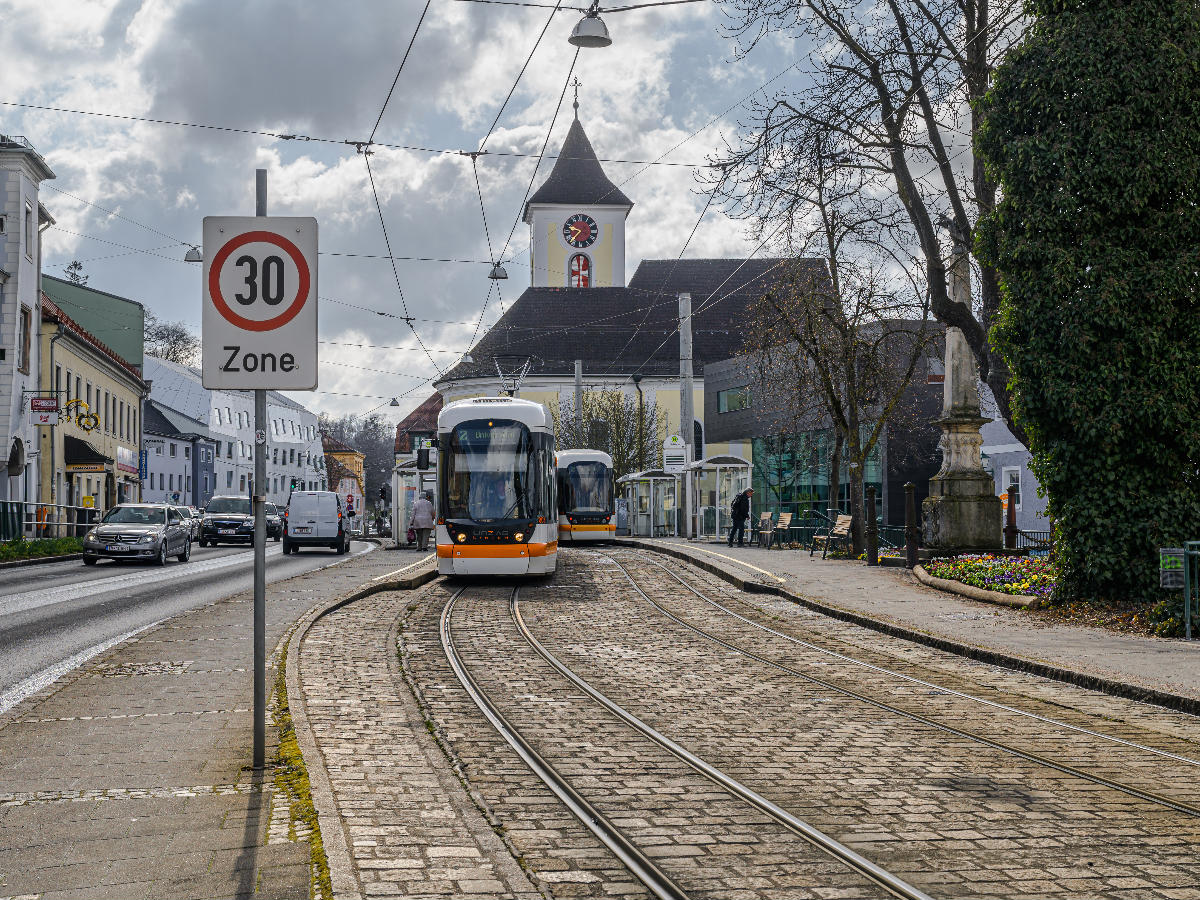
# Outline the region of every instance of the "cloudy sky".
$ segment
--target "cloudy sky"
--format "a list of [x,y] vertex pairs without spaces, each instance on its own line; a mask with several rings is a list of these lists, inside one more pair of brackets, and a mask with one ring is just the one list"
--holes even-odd
[[[388,260],[362,257],[387,253],[363,158],[346,142],[367,140],[425,4],[419,0],[286,0],[0,0],[0,133],[26,135],[58,175],[41,194],[58,225],[46,234],[45,270],[60,277],[71,259],[82,261],[91,286],[137,300],[162,319],[183,321],[200,330],[200,267],[181,262],[188,245],[200,242],[203,215],[253,215],[254,169],[268,168],[270,214],[316,216],[320,226],[320,391],[296,397],[318,411],[362,413],[399,396],[402,414],[429,395],[434,368],[399,315],[402,301]],[[488,292],[488,253],[470,159],[456,152],[479,147],[548,19],[548,29],[479,159],[478,168],[495,255],[514,233],[504,259],[510,278],[482,312],[485,329],[528,284],[528,227],[516,219],[576,51],[566,40],[579,14],[542,8],[432,0],[374,140],[426,150],[375,148],[371,161],[394,255],[452,261],[398,260],[397,277],[421,338],[441,368],[452,364],[469,345]],[[578,54],[581,119],[599,157],[684,164],[605,163],[608,174],[635,203],[627,231],[628,272],[643,258],[676,258],[705,204],[691,169],[738,129],[739,102],[798,59],[799,46],[779,40],[739,60],[720,7],[707,1],[606,15],[614,44]],[[745,255],[752,249],[742,224],[710,209],[685,253],[688,257]],[[555,154],[571,121],[569,90],[546,151]],[[223,129],[305,135],[325,141],[290,140]],[[219,128],[155,124],[112,116],[169,120]],[[771,89],[797,87],[794,70],[771,84]],[[34,105],[109,114],[95,116],[35,109]],[[554,163],[547,159],[538,171],[539,185]]]

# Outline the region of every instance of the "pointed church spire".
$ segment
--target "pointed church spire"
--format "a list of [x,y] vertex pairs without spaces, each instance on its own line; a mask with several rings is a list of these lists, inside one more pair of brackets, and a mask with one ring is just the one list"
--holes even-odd
[[582,84],[576,75],[573,82],[574,92],[574,100],[573,104],[574,114],[574,118],[577,122],[579,118],[578,109],[579,111],[579,89],[582,85]]
[[585,133],[581,123],[577,117],[572,123],[551,174],[527,202],[524,214],[524,221],[530,222],[530,207],[535,204],[559,204],[569,206],[592,205],[616,206],[631,209],[634,204],[606,175]]

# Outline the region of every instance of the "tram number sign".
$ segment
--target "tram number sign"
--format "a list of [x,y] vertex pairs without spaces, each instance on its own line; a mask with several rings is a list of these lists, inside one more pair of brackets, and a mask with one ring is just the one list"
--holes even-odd
[[209,217],[203,219],[204,263],[202,297],[202,327],[203,387],[210,389],[314,390],[317,386],[317,221],[311,217]]

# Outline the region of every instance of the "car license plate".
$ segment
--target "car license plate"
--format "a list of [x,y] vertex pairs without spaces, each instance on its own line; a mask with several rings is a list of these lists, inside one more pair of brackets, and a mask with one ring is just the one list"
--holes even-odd
[[218,533],[222,535],[232,535],[236,533],[236,529],[219,529]]
[[292,530],[297,534],[311,534],[311,527],[297,527]]
[[110,544],[106,546],[106,552],[127,552],[129,548],[125,546],[118,544]]

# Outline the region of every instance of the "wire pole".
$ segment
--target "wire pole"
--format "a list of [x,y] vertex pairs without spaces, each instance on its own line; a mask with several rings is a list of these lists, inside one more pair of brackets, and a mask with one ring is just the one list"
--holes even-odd
[[[256,389],[254,393],[254,474],[252,498],[254,522],[253,598],[254,710],[253,767],[258,770],[265,768],[266,669],[265,561],[266,541],[265,498],[266,468],[266,390]],[[267,170],[256,169],[256,216],[263,217],[267,216]]]
[[685,465],[683,481],[683,537],[693,537],[691,517],[691,475],[686,466],[693,461],[694,444],[693,377],[692,352],[692,314],[690,293],[679,293],[678,298],[679,315],[680,409],[680,431],[685,447]]

